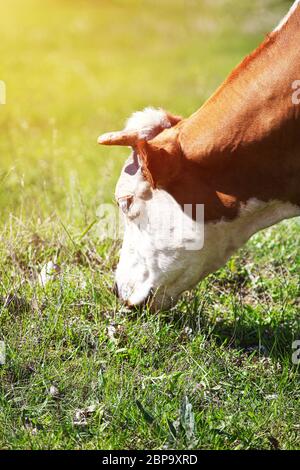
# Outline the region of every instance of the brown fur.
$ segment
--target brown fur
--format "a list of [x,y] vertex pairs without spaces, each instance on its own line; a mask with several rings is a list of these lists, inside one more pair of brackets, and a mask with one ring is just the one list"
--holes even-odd
[[217,220],[223,217],[231,219],[237,215],[240,205],[253,197],[263,201],[274,200],[287,201],[300,206],[300,105],[292,104],[292,83],[300,77],[300,6],[282,29],[269,35],[260,47],[243,61],[209,100],[194,114],[188,119],[180,121],[175,127],[164,131],[152,140],[139,146],[144,164],[145,175],[154,187],[161,186],[168,190],[180,204],[197,203],[205,204],[205,220]]

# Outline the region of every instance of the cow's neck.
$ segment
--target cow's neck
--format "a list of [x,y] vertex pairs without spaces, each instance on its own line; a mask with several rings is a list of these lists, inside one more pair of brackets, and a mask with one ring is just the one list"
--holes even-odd
[[210,222],[205,224],[204,247],[199,253],[198,261],[199,265],[199,277],[201,278],[215,271],[225,264],[230,257],[241,247],[246,243],[251,236],[259,231],[272,225],[284,219],[300,215],[300,209],[289,203],[285,203],[278,201],[269,202],[265,203],[254,199],[249,201],[246,205],[241,208],[239,216],[231,220],[221,220],[217,222]]
[[233,219],[239,216],[242,207],[252,200],[257,200],[270,206],[277,201],[287,208],[287,217],[282,210],[283,219],[290,216],[290,205],[295,207],[295,216],[300,203],[300,104],[293,103],[292,98],[294,92],[292,85],[300,76],[300,7],[298,7],[285,25],[279,30],[271,34],[257,50],[243,61],[207,103],[191,117],[182,123],[180,130],[180,142],[186,161],[186,184],[177,190],[175,186],[169,190],[181,202],[201,202],[205,203],[207,220]]

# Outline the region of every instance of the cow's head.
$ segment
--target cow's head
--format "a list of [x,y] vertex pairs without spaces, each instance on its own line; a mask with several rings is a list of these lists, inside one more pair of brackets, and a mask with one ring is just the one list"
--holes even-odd
[[124,215],[125,227],[124,238],[116,274],[116,291],[119,297],[129,305],[140,305],[151,297],[151,304],[156,308],[168,308],[183,291],[192,287],[198,282],[202,269],[198,254],[202,245],[203,232],[192,214],[190,206],[184,207],[175,195],[168,188],[176,188],[178,184],[186,191],[189,179],[186,179],[184,189],[182,179],[186,172],[184,160],[178,138],[182,121],[180,117],[152,108],[147,108],[142,112],[137,112],[128,121],[124,130],[99,136],[98,143],[106,145],[120,145],[132,147],[132,152],[122,170],[115,192],[116,200]]

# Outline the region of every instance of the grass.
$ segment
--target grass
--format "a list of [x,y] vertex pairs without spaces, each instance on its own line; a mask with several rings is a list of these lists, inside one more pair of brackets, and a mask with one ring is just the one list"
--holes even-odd
[[[0,107],[0,238],[0,340],[5,340],[7,361],[0,368],[0,448],[5,449],[154,449],[158,448],[243,449],[300,449],[300,394],[299,367],[292,364],[292,342],[300,337],[300,276],[299,221],[289,221],[259,234],[222,269],[202,282],[194,292],[185,295],[174,310],[154,315],[145,310],[139,313],[129,312],[117,302],[110,290],[119,244],[101,239],[96,210],[101,203],[111,201],[116,180],[126,154],[122,149],[100,149],[94,144],[98,133],[120,127],[130,113],[147,105],[161,106],[186,116],[198,108],[238,61],[254,48],[288,8],[291,2],[277,0],[209,1],[151,0],[75,1],[1,0],[0,30],[1,78],[7,85],[7,104]],[[48,262],[53,262],[55,275],[44,287],[39,281],[39,273]]]

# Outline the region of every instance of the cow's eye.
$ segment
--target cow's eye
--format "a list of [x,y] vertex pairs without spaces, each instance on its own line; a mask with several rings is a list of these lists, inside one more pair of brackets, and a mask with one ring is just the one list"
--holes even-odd
[[133,202],[133,197],[131,194],[130,196],[122,197],[117,200],[118,205],[124,214],[127,214]]

